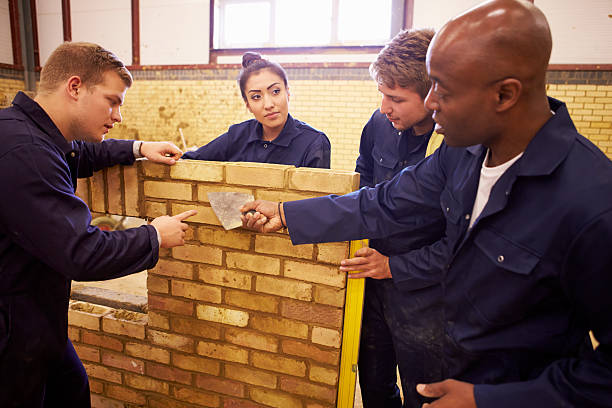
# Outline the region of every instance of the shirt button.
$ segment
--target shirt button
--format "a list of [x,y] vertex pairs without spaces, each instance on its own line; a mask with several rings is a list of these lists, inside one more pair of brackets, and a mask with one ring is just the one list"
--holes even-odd
[[383,158],[381,157],[379,161],[380,162],[382,163],[383,162]]
[[470,218],[470,214],[466,214],[465,217],[466,220],[469,220]]
[[76,155],[76,154],[73,150],[70,154],[70,155],[73,159]]
[[269,144],[264,144],[263,147],[267,149],[268,145]]
[[448,207],[446,207],[446,212],[449,212],[450,208]]
[[504,257],[503,255],[499,255],[497,259],[497,260],[499,263],[503,263],[505,258]]

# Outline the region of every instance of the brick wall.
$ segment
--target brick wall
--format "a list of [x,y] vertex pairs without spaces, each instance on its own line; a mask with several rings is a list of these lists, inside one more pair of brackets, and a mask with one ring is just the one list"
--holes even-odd
[[336,406],[346,280],[336,265],[348,255],[348,243],[291,246],[287,233],[257,234],[241,229],[225,231],[213,214],[206,196],[207,191],[248,191],[258,198],[284,200],[352,191],[358,187],[358,175],[352,172],[308,169],[266,164],[182,161],[171,167],[141,161],[135,166],[110,168],[79,184],[78,194],[97,212],[155,217],[162,214],[174,214],[196,207],[200,213],[189,220],[190,228],[185,246],[161,251],[159,264],[148,275],[148,314],[129,312],[81,302],[71,302],[69,314],[69,333],[91,379],[92,399],[94,407],[213,407],[234,408],[274,407],[319,408]]
[[14,96],[19,90],[23,90],[25,86],[23,72],[1,68],[0,69],[0,108],[9,107]]

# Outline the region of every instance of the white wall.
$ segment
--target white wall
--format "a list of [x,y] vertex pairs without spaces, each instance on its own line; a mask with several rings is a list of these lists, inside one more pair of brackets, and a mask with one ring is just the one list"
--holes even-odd
[[12,41],[10,25],[10,16],[9,11],[8,0],[0,0],[0,63],[10,64],[14,63],[12,47]]
[[36,4],[38,32],[39,52],[40,64],[43,65],[53,50],[63,42],[63,26],[62,17],[61,0],[37,0]]
[[116,54],[123,63],[129,66],[132,62],[132,41],[131,18],[131,0],[106,0],[102,1],[80,0],[70,0],[72,35],[72,41],[84,41],[96,43]]
[[209,0],[140,0],[140,47],[141,64],[146,65],[208,64],[209,60],[209,21],[210,5]]

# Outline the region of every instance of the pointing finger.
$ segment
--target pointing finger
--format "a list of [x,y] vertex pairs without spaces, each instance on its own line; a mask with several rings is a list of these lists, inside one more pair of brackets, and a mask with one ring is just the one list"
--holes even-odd
[[172,217],[180,221],[182,221],[198,213],[197,212],[196,210],[189,210],[182,213],[178,214]]

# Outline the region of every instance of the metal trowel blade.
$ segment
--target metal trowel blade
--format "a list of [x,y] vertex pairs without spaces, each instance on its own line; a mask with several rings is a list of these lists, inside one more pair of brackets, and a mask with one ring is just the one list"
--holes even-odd
[[251,194],[234,192],[208,192],[207,195],[212,208],[215,214],[225,229],[228,230],[242,226],[242,222],[240,218],[241,212],[238,210],[246,203],[255,199]]

